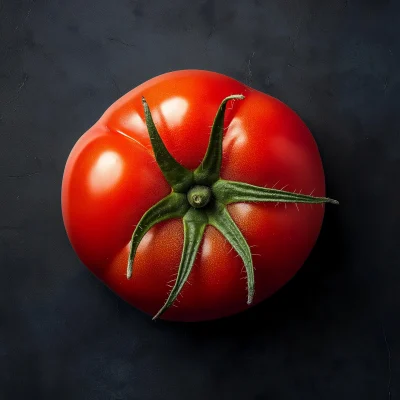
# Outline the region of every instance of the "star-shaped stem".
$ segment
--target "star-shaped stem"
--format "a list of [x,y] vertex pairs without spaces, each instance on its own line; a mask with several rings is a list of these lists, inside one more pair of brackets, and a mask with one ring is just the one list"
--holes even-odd
[[216,115],[211,131],[208,148],[200,165],[193,171],[187,169],[177,162],[168,151],[161,138],[154,123],[149,107],[145,99],[142,99],[145,115],[146,124],[156,160],[164,176],[172,189],[171,193],[148,210],[143,216],[134,230],[131,241],[127,270],[128,280],[132,275],[135,255],[140,242],[149,229],[159,222],[174,218],[183,218],[184,238],[182,254],[177,276],[175,283],[164,304],[154,318],[160,317],[175,301],[187,280],[194,263],[207,225],[212,225],[224,236],[242,259],[246,270],[248,291],[246,303],[251,304],[253,299],[255,282],[252,256],[248,245],[241,232],[227,211],[226,205],[237,202],[312,203],[310,204],[325,203],[339,204],[330,198],[309,196],[270,188],[259,187],[241,182],[227,181],[220,178],[225,109],[228,102],[236,100],[244,100],[244,95],[232,95],[223,99]]

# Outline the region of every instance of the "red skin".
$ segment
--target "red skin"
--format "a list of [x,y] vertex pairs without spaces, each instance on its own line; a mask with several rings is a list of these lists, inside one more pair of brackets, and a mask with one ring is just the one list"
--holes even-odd
[[[171,191],[155,161],[145,123],[141,96],[146,98],[159,132],[170,153],[185,167],[193,169],[199,165],[206,151],[211,127],[221,101],[228,95],[245,94],[245,100],[229,102],[226,113],[221,178],[229,180],[240,181],[259,186],[275,187],[317,196],[325,196],[324,172],[316,143],[305,124],[289,107],[272,97],[257,91],[223,75],[205,71],[188,70],[168,73],[150,80],[129,92],[111,106],[94,126],[83,135],[72,150],[65,169],[62,190],[62,210],[67,233],[74,249],[84,264],[116,293],[132,305],[152,315],[156,314],[166,299],[177,272],[183,244],[182,220],[171,220],[158,224],[148,232],[138,247],[131,280],[127,279],[126,272],[129,244],[134,228],[147,210]],[[294,204],[238,203],[227,207],[252,250],[255,273],[255,296],[253,305],[269,297],[292,278],[307,258],[319,235],[324,213],[324,206],[318,205]],[[177,301],[161,318],[170,320],[193,321],[215,319],[239,312],[249,307],[246,303],[246,276],[242,261],[220,233],[208,225],[190,276]]]

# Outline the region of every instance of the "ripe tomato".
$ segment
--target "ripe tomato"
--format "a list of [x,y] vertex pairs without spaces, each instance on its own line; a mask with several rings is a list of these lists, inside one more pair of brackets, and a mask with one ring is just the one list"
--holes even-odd
[[[214,119],[223,99],[234,94],[245,96],[227,102],[223,122],[222,163],[219,176],[224,180],[242,182],[264,188],[286,189],[283,193],[293,192],[325,197],[324,174],[317,146],[307,127],[291,109],[278,100],[223,75],[207,71],[185,70],[165,74],[152,79],[134,89],[115,102],[94,125],[76,143],[66,164],[62,188],[62,209],[66,230],[73,247],[81,260],[90,270],[124,300],[147,313],[155,315],[164,303],[176,279],[181,259],[184,236],[182,219],[174,218],[152,225],[138,245],[134,261],[132,278],[127,280],[127,266],[132,234],[145,212],[171,193],[171,186],[156,161],[142,102],[144,96],[162,141],[175,160],[188,170],[194,171],[200,164],[207,151]],[[321,227],[325,205],[305,204],[300,197],[297,202],[276,201],[226,203],[226,209],[251,249],[254,272],[255,292],[253,305],[270,296],[294,276],[313,248]],[[207,224],[187,281],[172,307],[166,309],[162,317],[171,320],[194,321],[214,319],[239,312],[250,306],[246,301],[246,268],[229,240],[212,224]]]

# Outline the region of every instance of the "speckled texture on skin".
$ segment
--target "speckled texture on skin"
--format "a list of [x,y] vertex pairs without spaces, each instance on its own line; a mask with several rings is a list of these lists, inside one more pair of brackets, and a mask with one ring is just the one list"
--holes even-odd
[[[300,1],[247,1],[175,0],[167,1],[43,0],[0,1],[0,399],[22,399],[210,399],[397,399],[400,395],[400,363],[399,235],[400,127],[398,112],[400,48],[400,2],[386,0]],[[325,167],[328,195],[340,199],[341,207],[328,207],[323,229],[315,250],[295,279],[268,301],[241,315],[217,322],[196,324],[155,323],[120,300],[82,266],[69,245],[61,220],[60,187],[65,161],[74,143],[120,95],[146,80],[163,72],[184,68],[208,69],[227,74],[284,101],[304,119],[317,139]]]

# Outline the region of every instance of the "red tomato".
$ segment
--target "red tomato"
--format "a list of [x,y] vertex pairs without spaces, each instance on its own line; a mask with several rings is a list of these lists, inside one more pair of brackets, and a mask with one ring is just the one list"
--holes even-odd
[[[148,81],[129,92],[113,104],[93,127],[86,132],[75,145],[66,164],[62,188],[62,208],[65,225],[71,243],[82,262],[100,279],[127,302],[145,312],[154,315],[164,303],[176,277],[182,251],[183,237],[182,221],[178,219],[162,222],[151,228],[139,245],[134,263],[132,280],[127,279],[126,267],[132,233],[144,213],[156,203],[169,194],[171,189],[155,160],[144,118],[142,95],[147,100],[160,136],[173,157],[186,168],[195,169],[201,162],[207,149],[212,124],[222,100],[231,94],[243,94],[246,99],[229,103],[226,110],[221,178],[264,187],[271,187],[320,196],[325,196],[324,173],[316,143],[305,124],[290,108],[278,100],[221,74],[196,70],[186,70],[164,74]],[[324,213],[324,205],[313,204],[235,203],[226,207],[251,248],[255,274],[255,295],[253,305],[273,294],[294,276],[308,256],[318,237]],[[183,288],[175,305],[166,311],[162,318],[171,320],[194,321],[214,319],[230,315],[246,309],[246,276],[242,261],[219,231],[208,225],[187,283]]]

